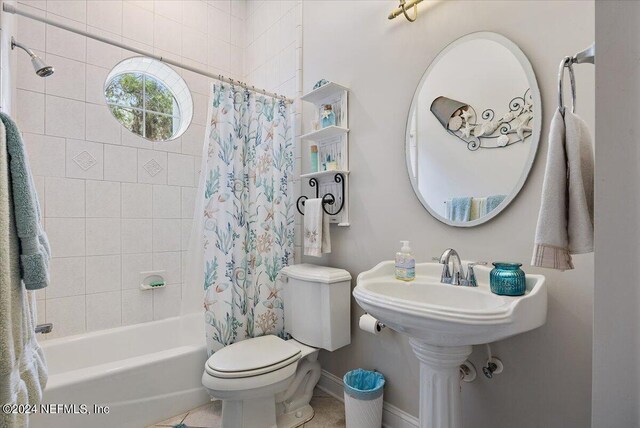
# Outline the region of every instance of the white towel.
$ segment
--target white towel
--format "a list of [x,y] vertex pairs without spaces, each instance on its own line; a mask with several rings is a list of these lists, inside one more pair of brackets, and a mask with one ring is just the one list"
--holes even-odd
[[592,141],[586,122],[566,109],[564,117],[557,110],[552,120],[549,137],[549,148],[542,195],[542,201],[538,219],[532,265],[562,270],[573,269],[571,255],[593,252],[593,189],[594,165]]
[[485,209],[486,205],[486,198],[478,198],[474,197],[472,200],[471,211],[470,216],[470,220],[476,220],[487,214]]
[[329,216],[324,213],[322,206],[322,199],[318,198],[314,199],[307,199],[305,202],[304,227],[304,255],[319,257],[324,253],[331,253],[331,248],[330,237]]
[[[20,248],[13,207],[12,194],[9,177],[5,127],[0,121],[0,403],[27,404],[38,404],[42,397],[42,392],[47,380],[47,372],[43,353],[35,338],[35,328],[37,317],[35,310],[35,298],[32,292],[28,292],[21,281],[20,268]],[[28,427],[28,415],[0,412],[0,428]]]

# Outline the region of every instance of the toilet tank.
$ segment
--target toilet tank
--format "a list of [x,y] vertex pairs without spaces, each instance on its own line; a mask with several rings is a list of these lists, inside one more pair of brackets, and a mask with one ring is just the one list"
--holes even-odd
[[350,320],[351,276],[346,270],[309,264],[300,264],[285,267],[281,271],[284,295],[285,331],[291,335],[294,339],[311,347],[320,348],[332,351],[350,344]]

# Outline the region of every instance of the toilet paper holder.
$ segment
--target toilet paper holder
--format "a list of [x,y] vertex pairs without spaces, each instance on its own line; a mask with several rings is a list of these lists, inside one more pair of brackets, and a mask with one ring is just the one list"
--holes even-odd
[[381,332],[386,326],[385,324],[379,321],[375,318],[369,314],[365,312],[360,318],[359,325],[361,329],[368,332],[373,334],[377,334]]

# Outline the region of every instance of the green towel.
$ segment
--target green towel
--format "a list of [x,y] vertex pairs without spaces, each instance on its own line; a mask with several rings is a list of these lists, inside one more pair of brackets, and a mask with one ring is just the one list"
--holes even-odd
[[27,290],[36,290],[46,287],[49,283],[49,269],[50,249],[47,237],[42,226],[40,208],[34,182],[30,170],[27,156],[20,132],[14,121],[6,114],[0,112],[0,117],[6,129],[6,141],[11,183],[13,205],[17,230],[20,241],[20,259],[21,277]]

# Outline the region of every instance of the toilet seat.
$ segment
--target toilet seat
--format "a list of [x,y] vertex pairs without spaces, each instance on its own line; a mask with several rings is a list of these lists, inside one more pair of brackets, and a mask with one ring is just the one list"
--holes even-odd
[[211,376],[223,379],[228,379],[252,377],[263,375],[279,370],[292,364],[299,360],[302,355],[302,351],[299,347],[273,335],[248,339],[228,346],[214,353],[207,361],[205,368],[206,373]]

